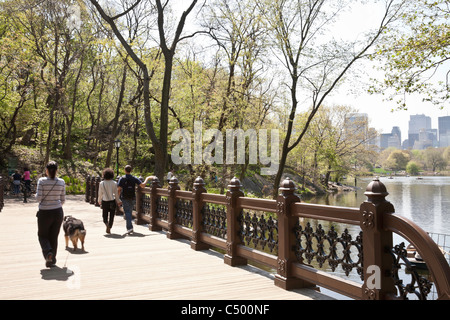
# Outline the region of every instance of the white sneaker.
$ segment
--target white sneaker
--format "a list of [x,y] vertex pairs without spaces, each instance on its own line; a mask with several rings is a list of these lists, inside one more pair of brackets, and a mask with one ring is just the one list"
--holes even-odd
[[126,233],[131,234],[133,231],[133,229],[130,229],[126,231],[128,232]]

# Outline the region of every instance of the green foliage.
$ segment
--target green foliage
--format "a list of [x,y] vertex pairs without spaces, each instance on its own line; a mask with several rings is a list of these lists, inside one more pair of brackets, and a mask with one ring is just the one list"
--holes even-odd
[[86,189],[86,182],[83,180],[78,179],[80,178],[71,177],[64,175],[60,177],[60,178],[64,180],[66,185],[66,193],[69,194],[84,194]]
[[390,171],[388,171],[382,168],[374,168],[373,173],[376,175],[381,176],[390,174]]
[[426,163],[429,169],[434,172],[439,169],[440,170],[444,170],[447,166],[447,161],[444,159],[443,154],[443,150],[440,149],[428,148],[426,153],[425,156]]
[[[366,171],[366,167],[374,161],[375,153],[368,141],[375,137],[376,132],[372,131],[367,132],[364,128],[367,124],[364,119],[354,118],[352,123],[349,119],[351,115],[358,111],[347,106],[337,106],[331,107],[323,106],[312,121],[303,141],[292,153],[292,157],[289,162],[296,170],[311,178],[313,182],[327,184],[330,180],[332,174],[336,181],[348,174],[356,175]],[[301,114],[295,126],[297,128],[301,128],[306,120],[306,116]]]
[[371,87],[370,92],[386,94],[389,100],[396,100],[399,108],[407,110],[406,98],[409,93],[420,93],[425,101],[429,101],[443,108],[450,97],[450,88],[448,84],[446,64],[450,58],[450,26],[448,22],[450,18],[450,0],[418,0],[408,2],[408,8],[397,27],[386,30],[386,39],[378,49],[378,53],[375,57],[380,60],[385,77],[383,81],[374,81],[375,85]]
[[[159,137],[166,110],[162,110],[162,92],[166,64],[158,38],[150,37],[152,24],[157,18],[151,7],[140,6],[116,20],[119,30],[148,69],[150,106],[145,105],[143,68],[116,41],[108,24],[101,24],[88,2],[65,0],[4,0],[0,5],[0,163],[7,164],[6,157],[13,155],[18,157],[21,163],[32,164],[33,177],[40,177],[46,160],[57,160],[69,194],[85,193],[84,176],[91,174],[99,175],[105,167],[123,170],[124,164],[131,164],[136,172],[153,174],[156,164],[158,144],[151,140],[150,126]],[[168,109],[168,154],[177,141],[170,141],[171,133],[180,128],[193,132],[195,121],[202,121],[203,130],[218,129],[225,135],[227,129],[280,129],[281,139],[287,138],[287,125],[294,124],[291,146],[308,122],[308,115],[300,113],[300,100],[294,121],[289,120],[291,92],[282,88],[275,80],[286,76],[270,65],[272,60],[283,59],[272,41],[281,43],[289,39],[276,38],[274,30],[282,31],[276,23],[280,16],[276,14],[273,19],[263,19],[264,14],[275,14],[273,2],[214,0],[209,7],[202,7],[202,21],[208,28],[213,44],[208,49],[214,55],[198,54],[205,51],[202,38],[186,37],[174,56]],[[349,174],[359,174],[376,161],[359,130],[352,130],[345,122],[345,115],[356,110],[338,106],[330,107],[322,106],[316,114],[303,139],[290,153],[287,162],[301,176],[316,183]],[[321,18],[326,12],[320,6],[309,9],[318,14],[317,29],[310,34],[312,38],[304,43],[312,46],[306,49],[297,47],[299,60],[293,65],[300,73],[298,89],[318,86],[309,93],[316,98],[321,95],[336,84],[332,81],[353,56],[347,46],[341,47],[331,44],[317,49],[314,37],[322,27],[330,27]],[[217,182],[207,181],[208,190],[222,194],[232,176],[251,177],[260,173],[261,165],[228,165],[196,165],[175,167],[189,189],[197,175],[207,176],[214,171],[221,179]],[[275,3],[284,8],[291,43],[299,46],[301,21],[307,22],[298,1]],[[445,23],[433,24],[418,30],[426,40],[426,32],[441,40],[436,43],[445,46]],[[79,5],[82,24],[77,28],[71,27],[72,4]],[[410,158],[423,166],[433,166],[431,156],[410,153]],[[413,63],[420,61],[406,55],[406,51],[399,51],[397,63],[403,60]],[[393,166],[405,167],[405,161],[392,156],[389,160]],[[118,137],[123,141],[118,153],[111,143]],[[112,5],[117,12],[123,11],[119,1]],[[123,102],[119,104],[123,84]],[[211,142],[205,138],[202,148]],[[303,186],[304,193],[312,191]],[[250,151],[246,148],[246,159]]]
[[411,170],[415,169],[415,165],[420,170],[430,171],[434,173],[438,170],[442,170],[445,171],[449,163],[447,157],[448,148],[428,148],[424,150],[400,150],[393,148],[389,148],[380,153],[379,162],[383,163],[383,169],[389,170],[406,170],[408,173],[408,165],[412,165]]
[[385,168],[389,168],[395,171],[404,170],[405,170],[408,163],[410,159],[410,157],[408,153],[401,150],[394,150],[389,156],[387,160],[384,164]]
[[412,161],[409,161],[406,167],[406,172],[411,175],[418,175],[420,171],[420,167],[419,166],[416,162]]

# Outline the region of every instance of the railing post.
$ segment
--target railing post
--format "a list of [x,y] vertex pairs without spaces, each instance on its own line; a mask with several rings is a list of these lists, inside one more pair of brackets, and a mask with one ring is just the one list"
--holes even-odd
[[3,178],[4,177],[0,176],[0,212],[1,212],[4,206],[4,185]]
[[204,186],[205,184],[204,180],[199,176],[194,182],[193,190],[192,211],[193,220],[192,225],[192,229],[191,248],[197,251],[209,249],[209,245],[204,243],[200,242],[199,238],[202,231],[202,210],[203,204],[201,200],[201,194],[207,192]]
[[90,176],[89,174],[86,178],[86,183],[85,198],[85,202],[90,202]]
[[239,180],[235,176],[230,182],[228,186],[228,190],[226,194],[227,208],[227,234],[226,253],[224,257],[224,262],[230,266],[247,265],[247,259],[237,256],[237,245],[240,244],[240,239],[238,235],[239,227],[238,218],[239,214],[239,210],[237,207],[237,199],[245,194],[240,190],[241,184]]
[[95,180],[96,180],[94,176],[92,176],[90,180],[90,204],[95,204],[95,200],[96,196],[95,197],[96,192],[95,189]]
[[383,226],[383,216],[395,213],[393,205],[385,199],[388,193],[384,184],[376,177],[366,188],[367,201],[363,202],[360,207],[360,225],[363,232],[363,264],[364,270],[363,299],[370,300],[383,300],[393,298],[396,294],[396,289],[394,284],[394,280],[391,275],[391,270],[393,262],[390,253],[389,253],[393,245],[392,232],[385,230]]
[[98,195],[99,185],[101,181],[101,177],[99,176],[97,176],[95,180],[95,206],[99,207],[100,205],[98,203]]
[[152,183],[150,189],[150,217],[149,230],[152,231],[161,231],[162,229],[161,227],[157,226],[156,222],[157,214],[157,197],[156,192],[157,194],[157,188],[161,188],[160,182],[158,178],[152,179]]
[[142,205],[143,195],[142,188],[139,186],[137,186],[136,195],[136,203],[135,207],[136,211],[136,224],[141,225],[146,223],[145,220],[142,219],[143,214]]
[[176,196],[175,192],[180,189],[177,178],[176,177],[172,177],[169,182],[169,186],[168,191],[169,189],[168,204],[168,225],[167,238],[171,239],[175,239],[180,238],[180,235],[179,235],[174,232],[174,228],[176,221]]
[[275,285],[286,290],[291,290],[296,288],[313,287],[314,285],[301,279],[292,276],[292,263],[296,261],[295,253],[292,248],[295,246],[295,234],[293,231],[298,218],[292,216],[290,207],[292,203],[300,202],[300,198],[295,194],[296,188],[295,183],[287,177],[280,185],[279,191],[281,192],[276,199],[277,203],[278,229],[278,248],[277,271],[274,282]]
[[[118,205],[116,205],[116,208],[115,215],[121,215],[123,214]],[[116,180],[117,187],[118,185],[118,183],[120,178],[121,177],[117,176],[115,182]]]

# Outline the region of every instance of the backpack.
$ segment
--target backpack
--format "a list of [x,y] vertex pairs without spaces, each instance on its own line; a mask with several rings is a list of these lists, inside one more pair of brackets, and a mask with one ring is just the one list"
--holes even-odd
[[126,199],[134,199],[135,197],[135,183],[134,179],[128,179],[126,176],[126,175],[121,178],[124,180],[122,186],[122,197]]

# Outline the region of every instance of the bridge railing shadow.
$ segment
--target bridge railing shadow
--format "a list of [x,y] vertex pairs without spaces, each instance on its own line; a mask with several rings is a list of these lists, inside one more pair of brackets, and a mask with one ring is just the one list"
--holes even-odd
[[[274,284],[287,290],[309,287],[321,287],[355,299],[394,300],[401,299],[431,299],[430,292],[435,292],[436,299],[450,299],[450,267],[438,245],[431,239],[429,235],[413,222],[394,213],[394,206],[385,199],[388,193],[383,183],[376,178],[367,186],[365,194],[367,198],[358,209],[302,203],[296,192],[295,182],[287,178],[280,184],[278,197],[274,200],[249,198],[242,193],[240,181],[236,178],[231,179],[226,195],[207,193],[203,179],[199,177],[194,181],[193,191],[181,191],[177,178],[173,176],[167,189],[163,189],[158,179],[153,180],[149,188],[138,188],[134,214],[139,224],[148,224],[150,231],[164,231],[169,239],[185,238],[189,240],[191,248],[198,251],[214,248],[223,253],[224,262],[231,266],[241,266],[253,262],[275,273]],[[86,203],[97,204],[99,177],[88,177],[86,181]],[[404,241],[400,243],[394,243],[400,236]],[[421,256],[421,264],[415,257]]]

